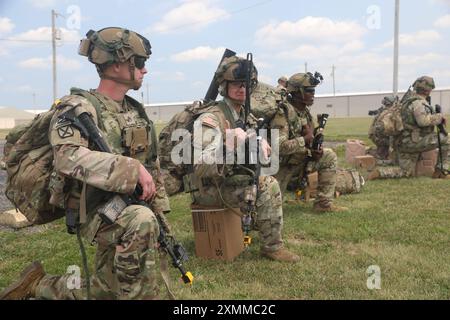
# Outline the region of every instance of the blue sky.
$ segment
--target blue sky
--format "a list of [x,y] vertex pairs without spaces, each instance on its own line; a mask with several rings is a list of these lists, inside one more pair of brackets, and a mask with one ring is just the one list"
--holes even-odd
[[[319,94],[333,93],[331,73],[332,65],[336,66],[335,87],[336,93],[392,90],[394,0],[344,0],[340,1],[322,0],[309,1],[297,0],[251,0],[247,1],[185,0],[163,1],[113,0],[107,1],[65,0],[0,0],[0,105],[22,108],[46,108],[52,104],[52,82],[50,29],[52,8],[61,14],[57,21],[62,40],[58,41],[58,96],[67,94],[71,86],[94,89],[99,81],[93,65],[77,53],[79,41],[89,29],[98,29],[109,26],[122,26],[145,35],[151,41],[153,54],[147,64],[148,72],[142,90],[131,95],[147,102],[147,92],[150,103],[185,101],[203,98],[224,48],[228,47],[242,55],[252,51],[261,81],[274,84],[280,75],[288,76],[305,70],[305,61],[309,71],[320,71],[326,79],[317,90]],[[399,89],[405,89],[418,76],[426,74],[433,76],[438,87],[450,87],[450,0],[400,0],[400,46]]]

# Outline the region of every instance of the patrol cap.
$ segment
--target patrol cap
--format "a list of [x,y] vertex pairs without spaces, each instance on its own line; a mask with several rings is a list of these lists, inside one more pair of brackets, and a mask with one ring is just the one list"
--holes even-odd
[[136,56],[148,59],[151,54],[151,46],[149,40],[137,33],[124,28],[112,27],[108,27],[98,31],[90,30],[86,33],[86,38],[81,40],[79,50],[79,54],[88,57],[89,61],[97,65],[100,65],[114,63],[122,63],[128,61],[132,56]]

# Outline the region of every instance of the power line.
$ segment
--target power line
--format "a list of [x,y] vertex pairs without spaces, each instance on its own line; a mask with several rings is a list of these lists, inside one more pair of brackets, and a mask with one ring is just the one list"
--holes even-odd
[[[52,39],[46,40],[41,40],[23,39],[5,38],[0,38],[0,41],[20,42],[28,42],[47,43],[51,43],[52,41]],[[68,43],[77,43],[80,41],[70,40],[56,40],[58,41]]]
[[272,0],[265,0],[267,1],[262,1],[250,6],[246,7],[233,11],[229,13],[221,14],[213,17],[209,19],[199,20],[195,22],[181,25],[165,30],[166,32],[176,30],[194,25],[201,23],[203,23],[213,21],[217,19],[218,18],[236,14],[253,8],[259,6],[264,5],[268,3],[274,1]]

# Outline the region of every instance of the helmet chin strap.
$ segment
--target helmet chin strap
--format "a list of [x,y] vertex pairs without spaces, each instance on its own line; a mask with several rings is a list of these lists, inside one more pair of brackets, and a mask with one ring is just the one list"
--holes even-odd
[[118,78],[119,77],[114,77],[101,73],[100,78],[102,79],[106,79],[111,80],[117,83],[123,84],[131,87],[132,89],[137,90],[139,89],[141,85],[138,81],[136,81],[134,76],[135,68],[134,60],[130,59],[129,61],[128,59],[129,65],[130,80]]

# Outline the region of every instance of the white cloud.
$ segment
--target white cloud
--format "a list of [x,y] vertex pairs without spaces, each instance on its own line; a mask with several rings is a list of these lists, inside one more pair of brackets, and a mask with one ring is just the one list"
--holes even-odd
[[356,40],[340,45],[331,44],[319,45],[309,45],[311,44],[302,45],[292,50],[281,51],[277,56],[282,59],[299,60],[303,61],[308,60],[306,61],[328,60],[332,59],[336,60],[340,56],[359,51],[364,47],[363,41]]
[[43,69],[50,68],[50,66],[51,60],[46,59],[42,58],[32,58],[19,62],[19,66],[26,69]]
[[[50,69],[52,64],[52,56],[45,58],[32,58],[19,62],[19,66],[23,68],[30,69]],[[78,60],[67,58],[61,55],[57,55],[57,68],[64,70],[77,70],[81,68],[81,64]]]
[[[29,40],[34,41],[51,41],[51,36],[52,32],[51,27],[38,27],[40,28],[30,30],[20,34],[10,37],[12,39],[21,41],[25,41]],[[81,37],[78,32],[79,31],[74,30],[70,30],[63,28],[59,28],[60,32],[59,33],[61,40],[65,42],[75,42],[80,41]]]
[[273,81],[272,77],[260,74],[258,76],[258,81],[261,82],[268,84],[271,84],[275,82],[276,81]]
[[209,1],[194,0],[192,1],[185,1],[179,6],[173,9],[164,15],[160,21],[156,23],[147,30],[150,32],[165,33],[179,31],[185,32],[186,31],[199,30],[214,22],[226,19],[230,17],[229,13],[225,10],[218,7],[214,7]]
[[[414,33],[406,34],[399,34],[399,44],[403,46],[419,46],[428,45],[437,41],[441,40],[441,35],[437,31],[433,30],[421,30]],[[393,39],[392,41],[387,42],[382,45],[383,48],[388,48],[393,46]]]
[[450,28],[450,14],[446,15],[445,15],[439,18],[435,21],[434,26],[440,28]]
[[211,60],[215,61],[219,61],[225,49],[224,47],[212,48],[208,46],[200,46],[195,48],[180,52],[171,56],[172,61],[182,62],[197,61]]
[[294,22],[290,21],[285,21],[278,23],[271,23],[257,30],[255,35],[257,43],[271,46],[287,45],[292,43],[296,43],[307,40],[312,42],[323,43],[333,43],[346,42],[361,38],[367,30],[355,21],[334,21],[325,17],[313,17],[309,16]]
[[56,0],[29,0],[29,1],[32,5],[33,6],[39,8],[45,8],[55,6],[57,2]]
[[5,17],[0,17],[0,34],[5,34],[11,32],[15,26],[9,18]]

